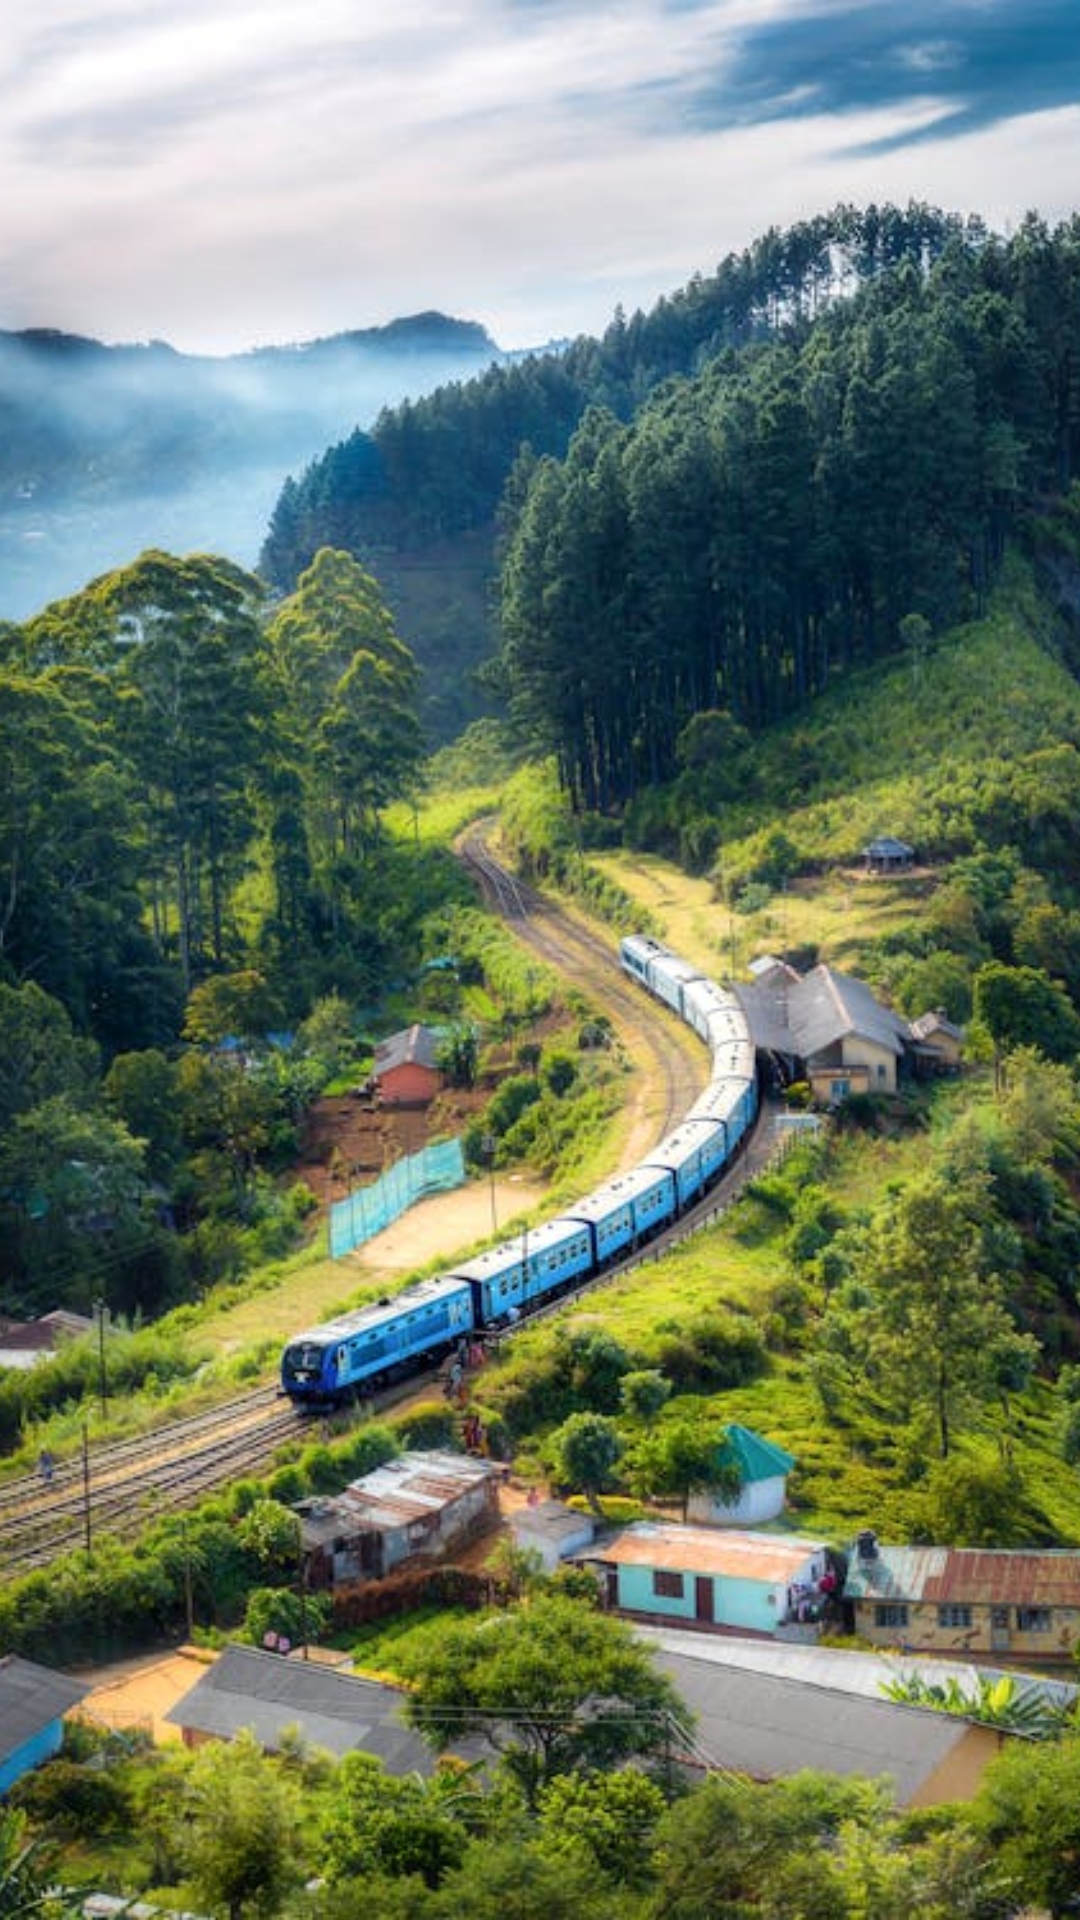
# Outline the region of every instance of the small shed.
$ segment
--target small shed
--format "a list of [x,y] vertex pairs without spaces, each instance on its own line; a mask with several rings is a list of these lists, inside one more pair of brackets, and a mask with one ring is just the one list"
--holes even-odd
[[355,1481],[334,1497],[313,1497],[297,1503],[307,1575],[312,1587],[323,1588],[349,1581],[382,1578],[404,1562],[419,1555],[438,1556],[498,1523],[498,1487],[506,1471],[499,1463],[465,1454],[432,1451],[407,1453]]
[[29,1322],[0,1318],[0,1367],[28,1370],[41,1361],[52,1357],[64,1343],[90,1333],[95,1323],[85,1316],[62,1309],[57,1309]]
[[943,1009],[935,1009],[920,1016],[911,1022],[912,1049],[916,1063],[916,1069],[924,1074],[947,1073],[955,1071],[960,1064],[965,1040],[964,1029],[949,1021]]
[[794,1536],[671,1523],[640,1522],[628,1527],[578,1557],[597,1567],[603,1581],[608,1607],[649,1620],[772,1635],[785,1628],[811,1628],[824,1609],[824,1597],[834,1580],[825,1544]]
[[588,1547],[594,1538],[595,1524],[592,1516],[576,1511],[558,1500],[550,1499],[522,1508],[510,1516],[510,1528],[516,1547],[539,1554],[545,1572],[552,1572],[563,1559]]
[[377,1043],[374,1053],[372,1076],[383,1104],[400,1107],[422,1107],[433,1100],[443,1084],[443,1075],[438,1065],[441,1037],[435,1029],[421,1024],[415,1024]]
[[732,1502],[706,1489],[692,1496],[688,1504],[688,1519],[705,1525],[751,1527],[759,1526],[775,1518],[785,1507],[787,1477],[795,1466],[795,1459],[782,1448],[740,1425],[732,1424],[719,1451],[720,1463],[738,1468],[740,1492]]
[[916,854],[914,848],[900,839],[887,835],[875,837],[863,850],[867,870],[876,873],[889,873],[908,870],[912,865]]
[[30,1769],[56,1756],[61,1747],[64,1715],[81,1702],[91,1689],[69,1676],[14,1655],[0,1656],[0,1795],[4,1794]]

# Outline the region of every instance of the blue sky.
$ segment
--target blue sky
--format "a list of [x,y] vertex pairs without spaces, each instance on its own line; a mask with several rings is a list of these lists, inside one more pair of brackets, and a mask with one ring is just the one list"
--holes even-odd
[[5,8],[0,24],[0,327],[49,325],[114,341],[162,338],[187,351],[221,352],[332,333],[432,307],[481,321],[507,347],[603,327],[616,304],[646,305],[763,232],[845,201],[920,199],[984,217],[1006,231],[1034,207],[1054,222],[1080,200],[1080,4],[1074,0],[634,0],[204,0],[37,0]]

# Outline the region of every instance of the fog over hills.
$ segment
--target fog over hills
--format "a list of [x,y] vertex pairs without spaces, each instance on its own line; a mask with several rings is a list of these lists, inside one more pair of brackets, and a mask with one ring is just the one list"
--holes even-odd
[[49,330],[0,333],[0,618],[19,620],[152,545],[179,553],[209,549],[253,567],[283,481],[356,427],[370,425],[382,407],[473,375],[503,355],[481,325],[426,312],[380,327],[218,358],[183,355],[164,343],[113,345]]

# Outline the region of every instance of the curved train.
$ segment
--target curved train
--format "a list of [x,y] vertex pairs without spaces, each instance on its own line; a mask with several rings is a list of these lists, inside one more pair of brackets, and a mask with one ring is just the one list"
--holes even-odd
[[523,1231],[439,1276],[411,1285],[393,1299],[367,1305],[295,1336],[284,1349],[281,1362],[281,1388],[297,1405],[323,1408],[368,1394],[410,1369],[437,1362],[473,1332],[504,1328],[564,1291],[599,1275],[620,1257],[627,1256],[671,1222],[715,1182],[736,1153],[757,1113],[758,1085],[754,1048],[747,1021],[735,997],[655,940],[637,934],[622,939],[619,958],[624,971],[688,1023],[711,1051],[712,1075],[707,1086],[680,1123],[633,1170],[610,1179],[558,1217]]

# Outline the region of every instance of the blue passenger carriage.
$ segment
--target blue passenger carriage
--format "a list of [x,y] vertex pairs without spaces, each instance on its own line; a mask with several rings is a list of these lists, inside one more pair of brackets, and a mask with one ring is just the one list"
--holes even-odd
[[283,1350],[280,1379],[285,1393],[297,1403],[313,1405],[339,1403],[382,1384],[424,1361],[433,1363],[476,1325],[471,1290],[465,1282],[452,1278],[435,1278],[409,1287],[395,1299],[369,1304],[315,1327],[295,1337]]
[[477,1326],[502,1325],[517,1312],[527,1312],[593,1269],[592,1243],[588,1230],[581,1221],[563,1218],[545,1222],[455,1267],[455,1278],[469,1284]]

